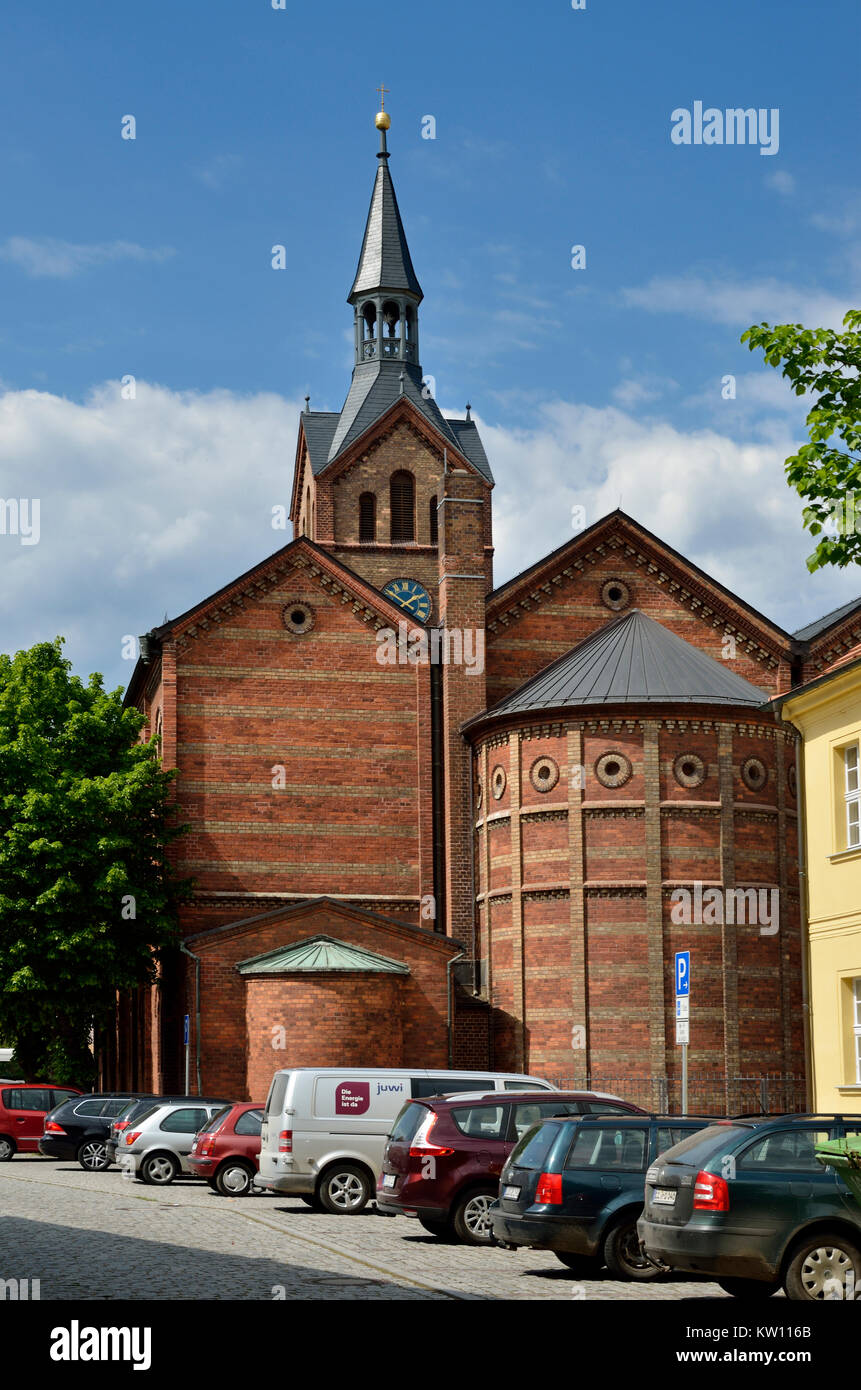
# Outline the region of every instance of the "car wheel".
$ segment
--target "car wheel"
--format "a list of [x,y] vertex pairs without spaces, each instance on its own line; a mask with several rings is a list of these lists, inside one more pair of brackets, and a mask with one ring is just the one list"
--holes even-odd
[[248,1195],[252,1188],[254,1173],[254,1168],[249,1164],[240,1160],[229,1160],[216,1171],[215,1186],[220,1194],[229,1197],[236,1197]]
[[179,1171],[179,1166],[173,1156],[165,1153],[149,1155],[142,1162],[139,1169],[141,1180],[148,1185],[166,1186],[173,1182]]
[[318,1196],[320,1204],[325,1211],[334,1214],[357,1214],[365,1208],[373,1192],[372,1182],[367,1172],[358,1165],[345,1163],[334,1165],[323,1174],[318,1189]]
[[787,1297],[794,1301],[819,1301],[856,1298],[855,1292],[861,1284],[861,1254],[852,1241],[842,1234],[825,1231],[808,1237],[797,1246],[787,1267],[784,1284]]
[[12,1140],[6,1136],[0,1136],[0,1161],[9,1161],[13,1158],[15,1151],[15,1146]]
[[489,1213],[491,1205],[497,1200],[498,1188],[489,1186],[480,1188],[474,1188],[459,1199],[452,1213],[451,1228],[455,1236],[460,1242],[473,1245],[487,1246],[495,1243]]
[[107,1156],[105,1142],[94,1139],[82,1142],[79,1146],[76,1155],[77,1160],[84,1171],[97,1172],[106,1170],[110,1165],[110,1161]]
[[745,1278],[736,1278],[730,1277],[715,1280],[719,1287],[729,1294],[737,1298],[752,1300],[763,1300],[772,1296],[779,1291],[781,1284]]
[[643,1282],[653,1280],[663,1272],[661,1268],[651,1263],[640,1251],[637,1233],[637,1219],[634,1215],[624,1218],[611,1228],[604,1241],[603,1254],[604,1261],[611,1273],[617,1278],[626,1280]]
[[553,1252],[558,1260],[573,1273],[581,1277],[595,1278],[599,1271],[599,1262],[597,1258],[558,1250]]

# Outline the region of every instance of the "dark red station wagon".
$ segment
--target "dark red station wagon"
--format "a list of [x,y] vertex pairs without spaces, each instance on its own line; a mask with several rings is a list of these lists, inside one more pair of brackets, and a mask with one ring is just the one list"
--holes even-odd
[[8,1161],[17,1153],[36,1153],[43,1134],[45,1115],[66,1100],[78,1097],[82,1094],[78,1088],[15,1082],[0,1087],[0,1161]]
[[647,1113],[620,1098],[593,1092],[493,1092],[481,1096],[417,1099],[404,1106],[395,1121],[385,1149],[376,1196],[378,1210],[388,1214],[415,1217],[428,1232],[441,1237],[452,1235],[462,1242],[479,1245],[492,1244],[493,1238],[487,1209],[498,1198],[499,1176],[509,1154],[526,1131],[541,1120],[558,1114],[640,1114]]
[[226,1106],[214,1115],[207,1126],[196,1135],[188,1160],[192,1171],[207,1180],[214,1190],[225,1196],[244,1196],[251,1192],[254,1178],[259,1169],[259,1155],[261,1140],[261,1130],[265,1104],[244,1102]]

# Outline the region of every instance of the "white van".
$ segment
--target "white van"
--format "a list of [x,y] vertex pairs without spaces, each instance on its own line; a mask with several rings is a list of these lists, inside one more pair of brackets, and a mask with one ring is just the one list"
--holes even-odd
[[262,1127],[257,1186],[301,1198],[334,1214],[353,1214],[362,1210],[375,1192],[387,1135],[400,1109],[410,1099],[457,1092],[486,1092],[494,1090],[558,1090],[546,1080],[523,1074],[391,1068],[298,1068],[276,1071],[270,1087]]

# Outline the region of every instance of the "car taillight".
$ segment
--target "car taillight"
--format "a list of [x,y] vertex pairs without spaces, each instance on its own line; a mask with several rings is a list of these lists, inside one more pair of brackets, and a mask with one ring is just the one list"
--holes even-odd
[[141,1131],[135,1131],[127,1133],[124,1137],[127,1145],[131,1145],[140,1135]]
[[215,1135],[208,1135],[203,1137],[193,1145],[198,1156],[207,1156],[213,1153],[215,1142]]
[[279,1142],[278,1149],[279,1153],[292,1153],[293,1141],[293,1134],[292,1130],[282,1130],[279,1135]]
[[114,1123],[113,1128],[115,1131],[120,1132],[128,1127],[129,1121],[119,1121]]
[[65,1132],[62,1125],[52,1120],[46,1120],[44,1127],[45,1132],[54,1133],[63,1133]]
[[562,1181],[561,1174],[544,1172],[539,1178],[535,1198],[536,1204],[562,1204]]
[[409,1150],[409,1156],[421,1158],[430,1154],[438,1156],[448,1156],[454,1154],[454,1149],[437,1145],[430,1142],[430,1135],[436,1124],[438,1117],[435,1113],[430,1113],[427,1119],[422,1123],[414,1137]]
[[728,1183],[721,1177],[701,1170],[695,1179],[693,1205],[693,1210],[720,1211],[726,1211],[730,1210]]

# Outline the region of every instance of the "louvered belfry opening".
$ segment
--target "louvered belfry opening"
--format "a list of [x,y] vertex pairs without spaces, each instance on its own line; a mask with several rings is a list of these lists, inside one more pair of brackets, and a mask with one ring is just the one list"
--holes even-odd
[[392,475],[390,487],[391,533],[391,543],[411,542],[415,540],[415,485],[413,475],[405,470],[399,470]]
[[360,494],[359,503],[359,537],[360,543],[373,543],[376,539],[376,498],[374,493],[370,492]]

